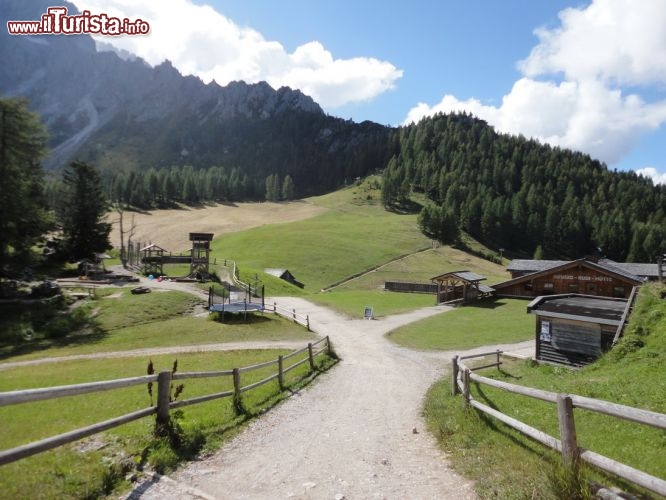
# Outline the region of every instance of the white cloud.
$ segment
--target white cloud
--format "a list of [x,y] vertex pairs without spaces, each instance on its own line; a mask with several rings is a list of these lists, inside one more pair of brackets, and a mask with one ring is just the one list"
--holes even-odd
[[503,98],[499,106],[486,105],[475,99],[461,100],[449,94],[433,106],[421,102],[408,112],[405,124],[440,111],[468,111],[487,121],[501,132],[526,135],[551,144],[583,151],[612,165],[616,163],[632,149],[643,135],[654,131],[666,123],[666,99],[646,99],[644,90],[662,91],[666,82],[666,11],[663,0],[647,0],[638,6],[629,0],[594,0],[588,7],[579,9],[569,8],[559,14],[561,25],[555,29],[538,28],[535,32],[539,41],[526,59],[517,64],[523,75]]
[[563,73],[568,80],[594,79],[621,84],[638,85],[664,82],[666,77],[666,11],[663,0],[641,0],[640,5],[631,0],[596,0],[585,9],[568,8],[559,13],[561,26],[552,30],[541,28],[534,31],[540,42],[519,66],[526,76],[536,76],[554,73]]
[[93,14],[105,13],[111,16],[141,19],[150,24],[150,35],[144,36],[98,37],[103,41],[134,53],[154,66],[168,58],[178,70],[185,74],[197,74],[205,83],[214,80],[222,86],[237,79],[251,83],[266,81],[275,88],[286,86],[300,89],[326,109],[369,100],[395,87],[395,82],[402,77],[402,71],[389,62],[367,57],[336,59],[321,43],[314,41],[299,46],[290,55],[279,42],[267,40],[253,28],[239,26],[209,6],[192,4],[190,0],[72,0],[80,10],[87,9]]
[[654,167],[647,167],[640,169],[636,170],[636,173],[645,177],[653,179],[654,184],[662,184],[666,185],[666,173],[661,173],[657,171]]

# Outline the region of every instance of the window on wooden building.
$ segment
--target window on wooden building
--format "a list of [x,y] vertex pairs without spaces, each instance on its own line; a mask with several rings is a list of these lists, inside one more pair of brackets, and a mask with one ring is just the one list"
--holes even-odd
[[625,289],[626,288],[617,286],[613,288],[613,293],[614,297],[621,298],[625,297]]
[[596,292],[596,288],[595,284],[588,284],[587,286],[587,290],[588,294],[595,294]]
[[579,289],[579,285],[576,283],[570,283],[568,286],[569,292],[572,293],[578,293]]

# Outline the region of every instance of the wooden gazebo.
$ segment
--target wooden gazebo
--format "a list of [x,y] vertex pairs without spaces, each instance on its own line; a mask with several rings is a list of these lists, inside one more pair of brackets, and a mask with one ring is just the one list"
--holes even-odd
[[478,298],[490,296],[495,291],[491,287],[479,283],[487,278],[469,271],[456,271],[447,273],[431,278],[431,279],[437,286],[437,303],[447,303],[455,301],[461,301],[465,303]]

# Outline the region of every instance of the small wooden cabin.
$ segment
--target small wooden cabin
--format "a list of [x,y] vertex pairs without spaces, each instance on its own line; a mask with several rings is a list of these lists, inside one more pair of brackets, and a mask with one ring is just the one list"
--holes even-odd
[[447,273],[431,278],[431,281],[437,285],[437,303],[444,303],[456,301],[461,301],[465,303],[475,299],[490,296],[495,291],[490,287],[479,283],[487,278],[469,271],[456,271]]
[[288,282],[300,288],[304,288],[305,285],[297,280],[294,276],[289,270],[285,269],[267,268],[269,269],[264,269],[266,273],[279,278]]
[[573,261],[562,261],[556,265],[531,273],[521,274],[517,277],[502,283],[493,286],[497,296],[506,297],[536,297],[545,295],[580,294],[617,298],[628,298],[633,287],[642,284],[645,280],[614,266],[585,259],[580,259]]
[[527,306],[527,312],[536,315],[536,360],[572,366],[581,366],[591,363],[603,353],[611,348],[615,340],[621,333],[624,321],[628,315],[629,303],[628,299],[605,298],[574,294],[539,296]]

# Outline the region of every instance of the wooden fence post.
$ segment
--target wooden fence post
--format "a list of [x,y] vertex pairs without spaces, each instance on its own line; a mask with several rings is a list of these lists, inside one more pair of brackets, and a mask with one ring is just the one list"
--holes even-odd
[[332,355],[333,351],[329,336],[326,336],[327,349],[328,355]]
[[309,315],[307,315],[306,318],[306,326],[308,331],[311,331],[310,328]]
[[452,392],[452,396],[456,396],[459,392],[457,384],[457,379],[459,371],[458,362],[458,357],[456,354],[456,356],[452,358],[452,386],[451,388]]
[[470,380],[470,372],[469,368],[465,368],[463,372],[463,409],[466,410],[469,408],[470,392],[470,386],[469,388]]
[[572,399],[569,395],[558,394],[557,398],[558,418],[559,425],[562,457],[565,467],[576,468],[578,464],[579,449],[578,451]]
[[294,323],[296,320],[296,311],[297,310],[293,309],[292,316]]
[[499,372],[500,368],[500,357],[501,351],[498,349],[496,352],[496,357],[497,369]]
[[284,379],[283,360],[283,356],[279,354],[278,361],[278,381],[281,392],[282,391],[284,390]]
[[315,371],[315,365],[314,360],[312,343],[308,343],[308,354],[311,371]]
[[163,371],[158,374],[157,408],[156,421],[158,427],[168,425],[170,420],[169,412],[171,377],[172,375],[170,371]]
[[238,368],[233,368],[233,379],[234,389],[233,404],[235,413],[238,415],[245,413],[245,411],[242,405],[241,394],[240,387],[241,389],[240,380],[240,373]]

